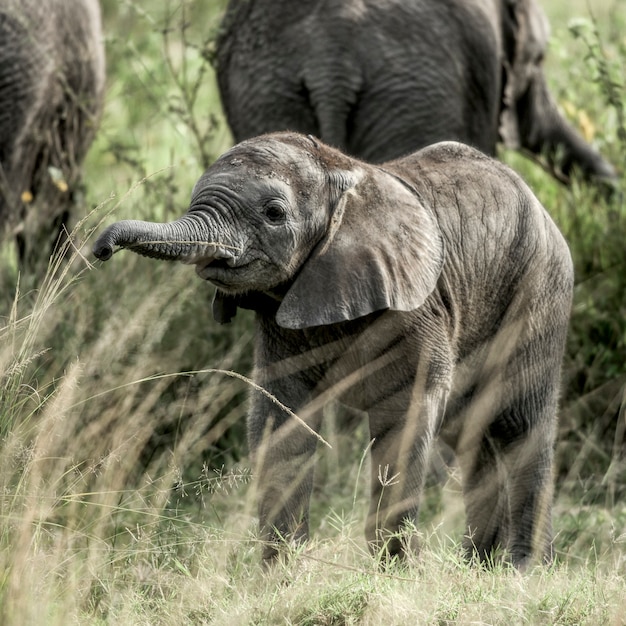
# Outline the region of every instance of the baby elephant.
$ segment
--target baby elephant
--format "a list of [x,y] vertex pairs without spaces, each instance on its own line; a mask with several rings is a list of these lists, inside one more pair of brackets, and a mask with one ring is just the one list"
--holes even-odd
[[497,550],[519,567],[551,557],[552,465],[560,371],[572,295],[573,269],[567,245],[550,217],[521,179],[507,167],[469,147],[449,141],[377,167],[354,159],[307,136],[278,132],[241,142],[216,161],[196,183],[188,213],[169,225],[126,220],[109,226],[95,242],[94,255],[107,261],[117,245],[151,257],[195,264],[197,274],[217,287],[213,313],[220,322],[228,321],[239,307],[255,310],[257,328],[255,381],[282,403],[254,391],[247,428],[259,488],[259,513],[265,560],[274,558],[282,541],[306,539],[317,439],[286,407],[317,432],[324,403],[334,398],[368,413],[372,448],[371,504],[365,532],[373,553],[401,556],[417,548],[414,531],[431,446],[438,435],[454,449],[462,472],[467,521],[467,556],[489,561]]

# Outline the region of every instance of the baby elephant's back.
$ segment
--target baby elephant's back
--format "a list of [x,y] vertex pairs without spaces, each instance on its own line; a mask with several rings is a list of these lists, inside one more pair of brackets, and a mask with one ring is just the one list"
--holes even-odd
[[508,167],[467,146],[452,142],[443,142],[387,165],[414,185],[423,201],[436,215],[445,243],[445,258],[440,285],[456,294],[454,305],[460,328],[470,343],[483,341],[503,323],[503,315],[527,314],[535,316],[552,315],[555,324],[566,326],[570,310],[573,285],[573,267],[568,246],[555,223],[522,179]]

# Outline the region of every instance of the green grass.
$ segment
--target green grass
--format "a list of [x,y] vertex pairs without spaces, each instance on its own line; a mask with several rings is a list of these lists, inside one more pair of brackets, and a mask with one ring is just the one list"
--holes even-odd
[[[349,435],[326,430],[334,449],[322,451],[312,514],[314,540],[269,574],[259,566],[260,550],[254,535],[254,487],[245,450],[246,383],[215,370],[250,371],[252,318],[243,311],[231,326],[219,327],[209,317],[211,290],[186,268],[123,254],[105,266],[94,265],[90,251],[94,229],[119,218],[172,219],[185,211],[192,186],[206,164],[230,145],[210,67],[211,40],[223,2],[185,2],[185,32],[180,32],[180,1],[103,1],[107,32],[108,92],[104,120],[86,167],[87,203],[93,210],[75,230],[72,262],[54,267],[39,286],[17,276],[10,244],[2,249],[0,317],[0,621],[5,624],[442,624],[626,624],[626,463],[624,459],[626,319],[624,255],[625,208],[618,198],[608,202],[587,186],[565,189],[520,155],[501,155],[525,177],[567,236],[575,262],[578,281],[565,365],[557,464],[555,567],[520,574],[499,568],[488,572],[466,566],[461,557],[463,514],[457,477],[427,491],[420,527],[423,549],[419,560],[381,572],[368,554],[362,534],[367,504],[368,461],[360,462],[369,441],[363,429]],[[619,102],[625,102],[624,0],[593,3],[605,56],[599,56],[590,21],[581,27],[591,47],[567,28],[571,18],[588,18],[587,2],[545,2],[554,29],[547,74],[560,103],[622,172],[626,161],[626,140],[620,131]],[[620,99],[615,103],[606,95],[599,58],[606,63]]]

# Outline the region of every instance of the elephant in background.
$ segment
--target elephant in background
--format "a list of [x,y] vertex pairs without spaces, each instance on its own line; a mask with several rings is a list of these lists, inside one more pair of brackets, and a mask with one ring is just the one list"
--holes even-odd
[[[249,447],[256,467],[259,493],[259,517],[267,561],[276,557],[281,540],[306,538],[317,439],[324,403],[337,400],[368,414],[372,455],[371,500],[365,535],[374,554],[403,555],[417,548],[411,528],[416,522],[431,446],[438,436],[455,450],[462,473],[467,519],[466,553],[488,562],[499,548],[521,569],[535,558],[546,561],[551,558],[552,465],[561,363],[573,291],[573,269],[568,247],[551,218],[518,175],[483,153],[458,142],[443,142],[378,167],[358,161],[312,138],[293,133],[276,133],[241,142],[217,160],[196,183],[188,212],[173,223],[159,224],[130,220],[110,225],[93,246],[97,259],[108,260],[117,246],[151,257],[194,264],[198,275],[217,286],[213,317],[227,322],[240,306],[256,312],[255,381],[281,402],[286,411],[262,393],[253,390],[248,422]],[[307,430],[289,411],[297,413],[313,431]]]
[[94,137],[103,102],[105,74],[105,55],[98,0],[0,0],[0,227],[15,234],[19,261],[22,269],[44,269],[67,225],[79,185],[81,165]]
[[537,0],[346,0],[340,3],[333,0],[230,0],[221,28],[217,52],[217,75],[224,110],[236,141],[279,130],[293,130],[313,135],[359,158],[377,163],[398,157],[441,140],[456,140],[473,146],[493,156],[498,142],[544,156],[555,177],[567,183],[575,166],[588,178],[615,179],[613,167],[572,128],[559,112],[547,86],[542,64],[549,37],[549,24]]

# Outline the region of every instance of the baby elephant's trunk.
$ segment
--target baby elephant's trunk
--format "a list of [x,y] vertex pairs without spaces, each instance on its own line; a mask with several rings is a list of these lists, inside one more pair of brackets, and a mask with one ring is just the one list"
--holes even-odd
[[93,253],[100,260],[107,261],[113,255],[115,247],[126,248],[141,255],[153,258],[191,263],[200,258],[230,255],[219,246],[220,255],[216,241],[207,231],[206,223],[187,215],[174,222],[163,224],[131,220],[120,221],[111,225],[103,231],[94,244]]

